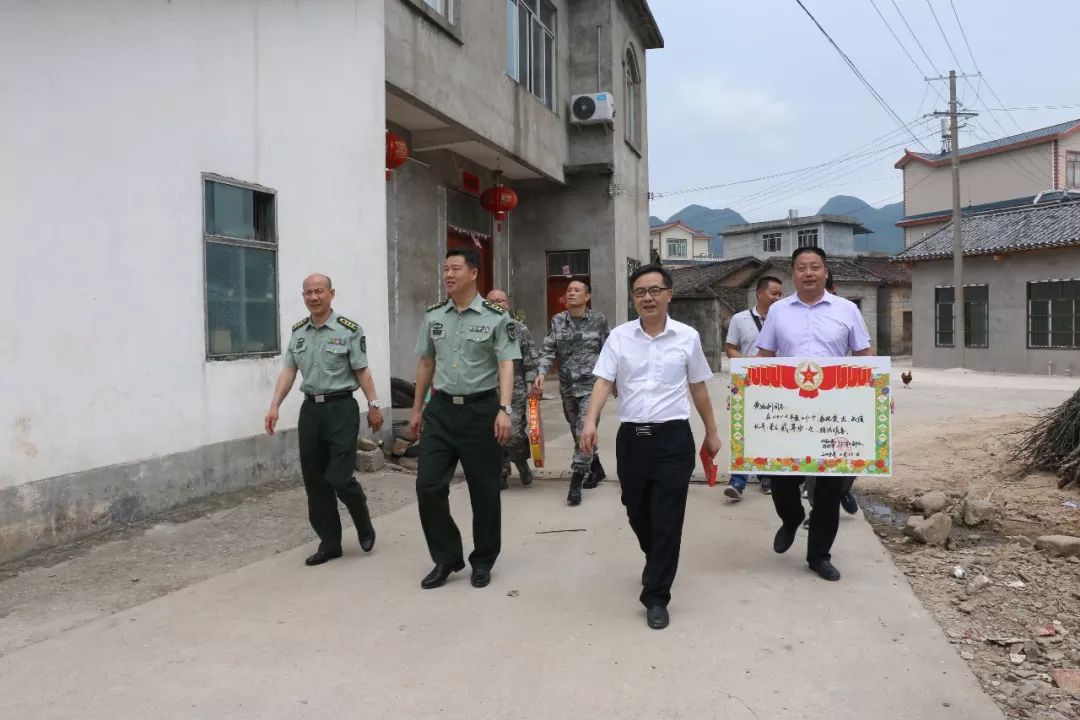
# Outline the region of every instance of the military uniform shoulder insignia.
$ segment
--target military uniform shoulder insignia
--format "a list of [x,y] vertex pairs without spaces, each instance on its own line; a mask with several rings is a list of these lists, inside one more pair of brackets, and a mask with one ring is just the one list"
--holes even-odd
[[506,310],[500,306],[490,302],[485,299],[482,304],[486,308],[500,315],[505,314]]
[[517,328],[515,322],[512,321],[507,324],[507,330],[506,328],[508,338],[512,341],[517,340]]
[[310,318],[306,317],[299,321],[298,321],[292,325],[292,331],[296,331],[308,324]]
[[359,329],[359,325],[355,322],[343,316],[337,316],[337,322],[344,327],[351,331],[356,331]]
[[424,312],[429,312],[437,309],[444,306],[449,302],[449,297],[428,307]]

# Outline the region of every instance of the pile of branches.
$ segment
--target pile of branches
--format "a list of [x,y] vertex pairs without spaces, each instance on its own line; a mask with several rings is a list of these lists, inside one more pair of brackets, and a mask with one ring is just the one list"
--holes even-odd
[[1058,488],[1064,488],[1072,484],[1080,485],[1080,389],[1071,398],[1059,406],[1036,416],[1036,422],[1032,427],[1015,433],[1018,437],[1013,449],[1012,460],[1020,464],[1019,474],[1025,475],[1035,471],[1052,472],[1059,476]]

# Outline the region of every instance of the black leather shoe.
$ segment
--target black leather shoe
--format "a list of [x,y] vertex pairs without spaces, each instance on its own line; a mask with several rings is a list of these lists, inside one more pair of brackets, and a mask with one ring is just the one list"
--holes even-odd
[[474,567],[471,574],[471,583],[473,587],[480,588],[485,587],[491,582],[491,569],[489,568]]
[[341,558],[342,556],[342,551],[340,548],[332,552],[319,550],[304,560],[306,566],[315,566],[320,565],[334,559]]
[[666,628],[669,624],[669,614],[665,607],[656,606],[647,609],[646,616],[648,626],[653,629],[661,629]]
[[583,473],[579,472],[574,472],[571,478],[569,492],[567,498],[568,505],[575,506],[580,504],[582,500],[582,490],[584,479]]
[[829,581],[837,581],[841,579],[840,572],[827,560],[810,563],[810,569],[817,573],[822,578]]
[[369,524],[367,531],[363,534],[359,535],[359,543],[362,549],[366,553],[370,553],[374,547],[376,536],[374,527]]
[[859,509],[858,503],[854,496],[849,491],[841,496],[841,505],[846,512],[853,515],[857,513]]
[[431,589],[439,587],[443,585],[451,574],[464,569],[465,563],[461,561],[451,564],[437,563],[431,572],[421,580],[421,587],[425,589]]
[[780,528],[775,534],[773,547],[775,552],[779,554],[785,553],[791,546],[794,542],[799,525],[797,524],[791,528],[785,525]]

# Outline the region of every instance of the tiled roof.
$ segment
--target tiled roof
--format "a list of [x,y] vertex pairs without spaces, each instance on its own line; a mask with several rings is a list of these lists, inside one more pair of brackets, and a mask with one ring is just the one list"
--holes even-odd
[[892,262],[888,257],[861,256],[854,258],[854,263],[863,269],[877,276],[886,284],[892,286],[910,286],[912,281],[911,270],[906,264]]
[[716,296],[722,305],[734,314],[742,311],[748,309],[748,292],[747,287],[726,287],[722,286],[714,289]]
[[[1080,129],[1080,119],[1078,119],[1051,126],[1030,131],[986,142],[960,149],[960,157],[991,154],[1015,146],[1030,145],[1057,139]],[[944,164],[949,162],[951,158],[951,153],[941,153],[935,154],[906,151],[904,156],[897,162],[896,167],[902,167],[908,160],[915,159],[934,164]]]
[[[828,261],[828,268],[832,272],[834,281],[838,283],[868,284],[878,285],[885,279],[858,265],[854,259],[850,258],[830,257]],[[767,268],[773,267],[789,275],[792,275],[792,262],[786,258],[771,258],[761,267],[767,275]]]
[[[1051,204],[1042,204],[972,215],[965,218],[961,225],[961,238],[964,256],[1011,253],[1034,249],[1080,246],[1080,200]],[[953,238],[952,223],[949,223],[923,240],[895,256],[892,260],[906,262],[952,258]]]
[[711,235],[702,231],[691,227],[687,225],[680,220],[650,227],[650,235],[658,234],[673,227],[680,226],[692,234],[694,238],[711,238]]
[[718,294],[712,289],[713,284],[735,272],[752,264],[761,264],[760,260],[749,256],[724,261],[677,267],[671,270],[673,279],[673,288],[677,296],[704,295],[715,296]]
[[[1038,199],[1040,204],[1067,200],[1077,197],[1077,190],[1058,190],[1045,192],[1038,195],[1033,195],[967,206],[962,209],[965,215],[1006,209],[1031,205]],[[951,218],[952,210],[948,208],[939,210],[909,215],[902,218],[897,224],[902,227],[906,224],[917,224],[921,221],[930,221]]]

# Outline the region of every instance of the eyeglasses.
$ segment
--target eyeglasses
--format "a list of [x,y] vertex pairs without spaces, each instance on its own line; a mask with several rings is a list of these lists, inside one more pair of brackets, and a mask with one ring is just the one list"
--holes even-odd
[[647,294],[652,297],[655,298],[659,297],[662,293],[671,289],[667,287],[653,286],[646,289],[644,288],[637,288],[632,291],[633,297],[637,299],[643,299]]

